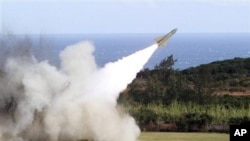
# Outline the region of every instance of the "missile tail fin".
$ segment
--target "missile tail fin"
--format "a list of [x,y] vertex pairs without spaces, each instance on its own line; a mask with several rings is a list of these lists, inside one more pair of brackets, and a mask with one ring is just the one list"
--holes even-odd
[[162,43],[161,46],[162,47],[166,47],[167,43],[167,41],[166,41]]

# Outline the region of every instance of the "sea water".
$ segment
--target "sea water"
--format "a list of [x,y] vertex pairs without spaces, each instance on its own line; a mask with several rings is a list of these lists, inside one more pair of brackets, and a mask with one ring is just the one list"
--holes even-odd
[[[190,67],[194,67],[203,64],[209,63],[215,61],[228,59],[232,59],[236,57],[241,57],[243,58],[250,57],[250,33],[177,33],[170,38],[165,48],[158,48],[144,68],[148,68],[153,69],[155,65],[159,64],[161,60],[172,54],[177,61],[174,66],[174,68],[182,70]],[[154,38],[163,35],[161,34],[51,34],[47,35],[13,35],[19,39],[30,40],[33,52],[38,59],[43,60],[49,60],[53,64],[59,67],[59,52],[68,46],[81,41],[87,41],[92,42],[95,46],[95,50],[94,55],[96,59],[96,63],[101,67],[110,62],[115,61],[121,58],[151,45],[155,43]],[[11,40],[8,34],[4,36],[1,36],[1,49],[7,45],[2,43],[5,40]]]

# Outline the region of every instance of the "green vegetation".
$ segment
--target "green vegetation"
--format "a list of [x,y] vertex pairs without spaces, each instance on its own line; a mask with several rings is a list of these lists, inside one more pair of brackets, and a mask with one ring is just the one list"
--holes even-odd
[[136,106],[132,105],[134,106],[129,107],[129,110],[132,116],[136,118],[140,123],[141,124],[145,124],[149,122],[150,120],[155,121],[169,123],[182,123],[182,124],[186,123],[186,124],[198,122],[196,123],[201,124],[227,124],[233,122],[237,124],[234,120],[241,117],[243,118],[250,117],[250,113],[249,109],[241,108],[226,107],[221,105],[210,105],[212,106],[205,105],[201,105],[190,103],[185,104],[181,104],[177,102],[173,102],[173,103],[167,106],[161,105],[156,105],[152,104],[146,105],[139,104]]
[[229,140],[229,136],[228,134],[208,133],[174,133],[170,132],[166,133],[160,132],[143,132],[140,137],[139,140],[142,141],[227,141]]
[[[249,124],[250,120],[250,58],[235,58],[231,60],[219,61],[205,65],[201,65],[197,67],[184,70],[175,70],[173,67],[176,61],[172,55],[161,61],[153,70],[146,69],[138,73],[136,78],[121,95],[119,102],[127,107],[131,115],[134,116],[139,125],[145,125],[152,124],[158,127],[160,123],[174,123],[178,126],[178,131],[190,131],[190,129],[197,131],[215,131],[207,126],[214,125],[222,125],[219,131],[228,131],[228,127],[224,127],[224,125],[235,124]],[[197,125],[198,126],[194,129],[193,125]],[[217,126],[215,128],[219,130]]]

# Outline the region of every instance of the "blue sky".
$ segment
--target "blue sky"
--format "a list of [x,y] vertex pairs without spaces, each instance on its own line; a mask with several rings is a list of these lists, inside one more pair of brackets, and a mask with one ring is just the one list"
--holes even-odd
[[42,34],[46,33],[53,34],[78,33],[82,34],[91,33],[164,33],[169,31],[174,28],[178,28],[178,32],[250,32],[250,0],[70,0],[44,0],[26,0],[22,1],[14,0],[0,0],[0,33],[5,33],[9,32],[13,33],[36,34]]

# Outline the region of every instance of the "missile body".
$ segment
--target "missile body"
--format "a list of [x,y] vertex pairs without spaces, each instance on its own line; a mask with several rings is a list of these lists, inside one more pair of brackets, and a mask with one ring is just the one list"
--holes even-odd
[[166,46],[169,39],[172,35],[176,33],[177,29],[176,27],[175,29],[174,29],[167,34],[163,36],[156,38],[155,40],[159,47],[165,47]]

